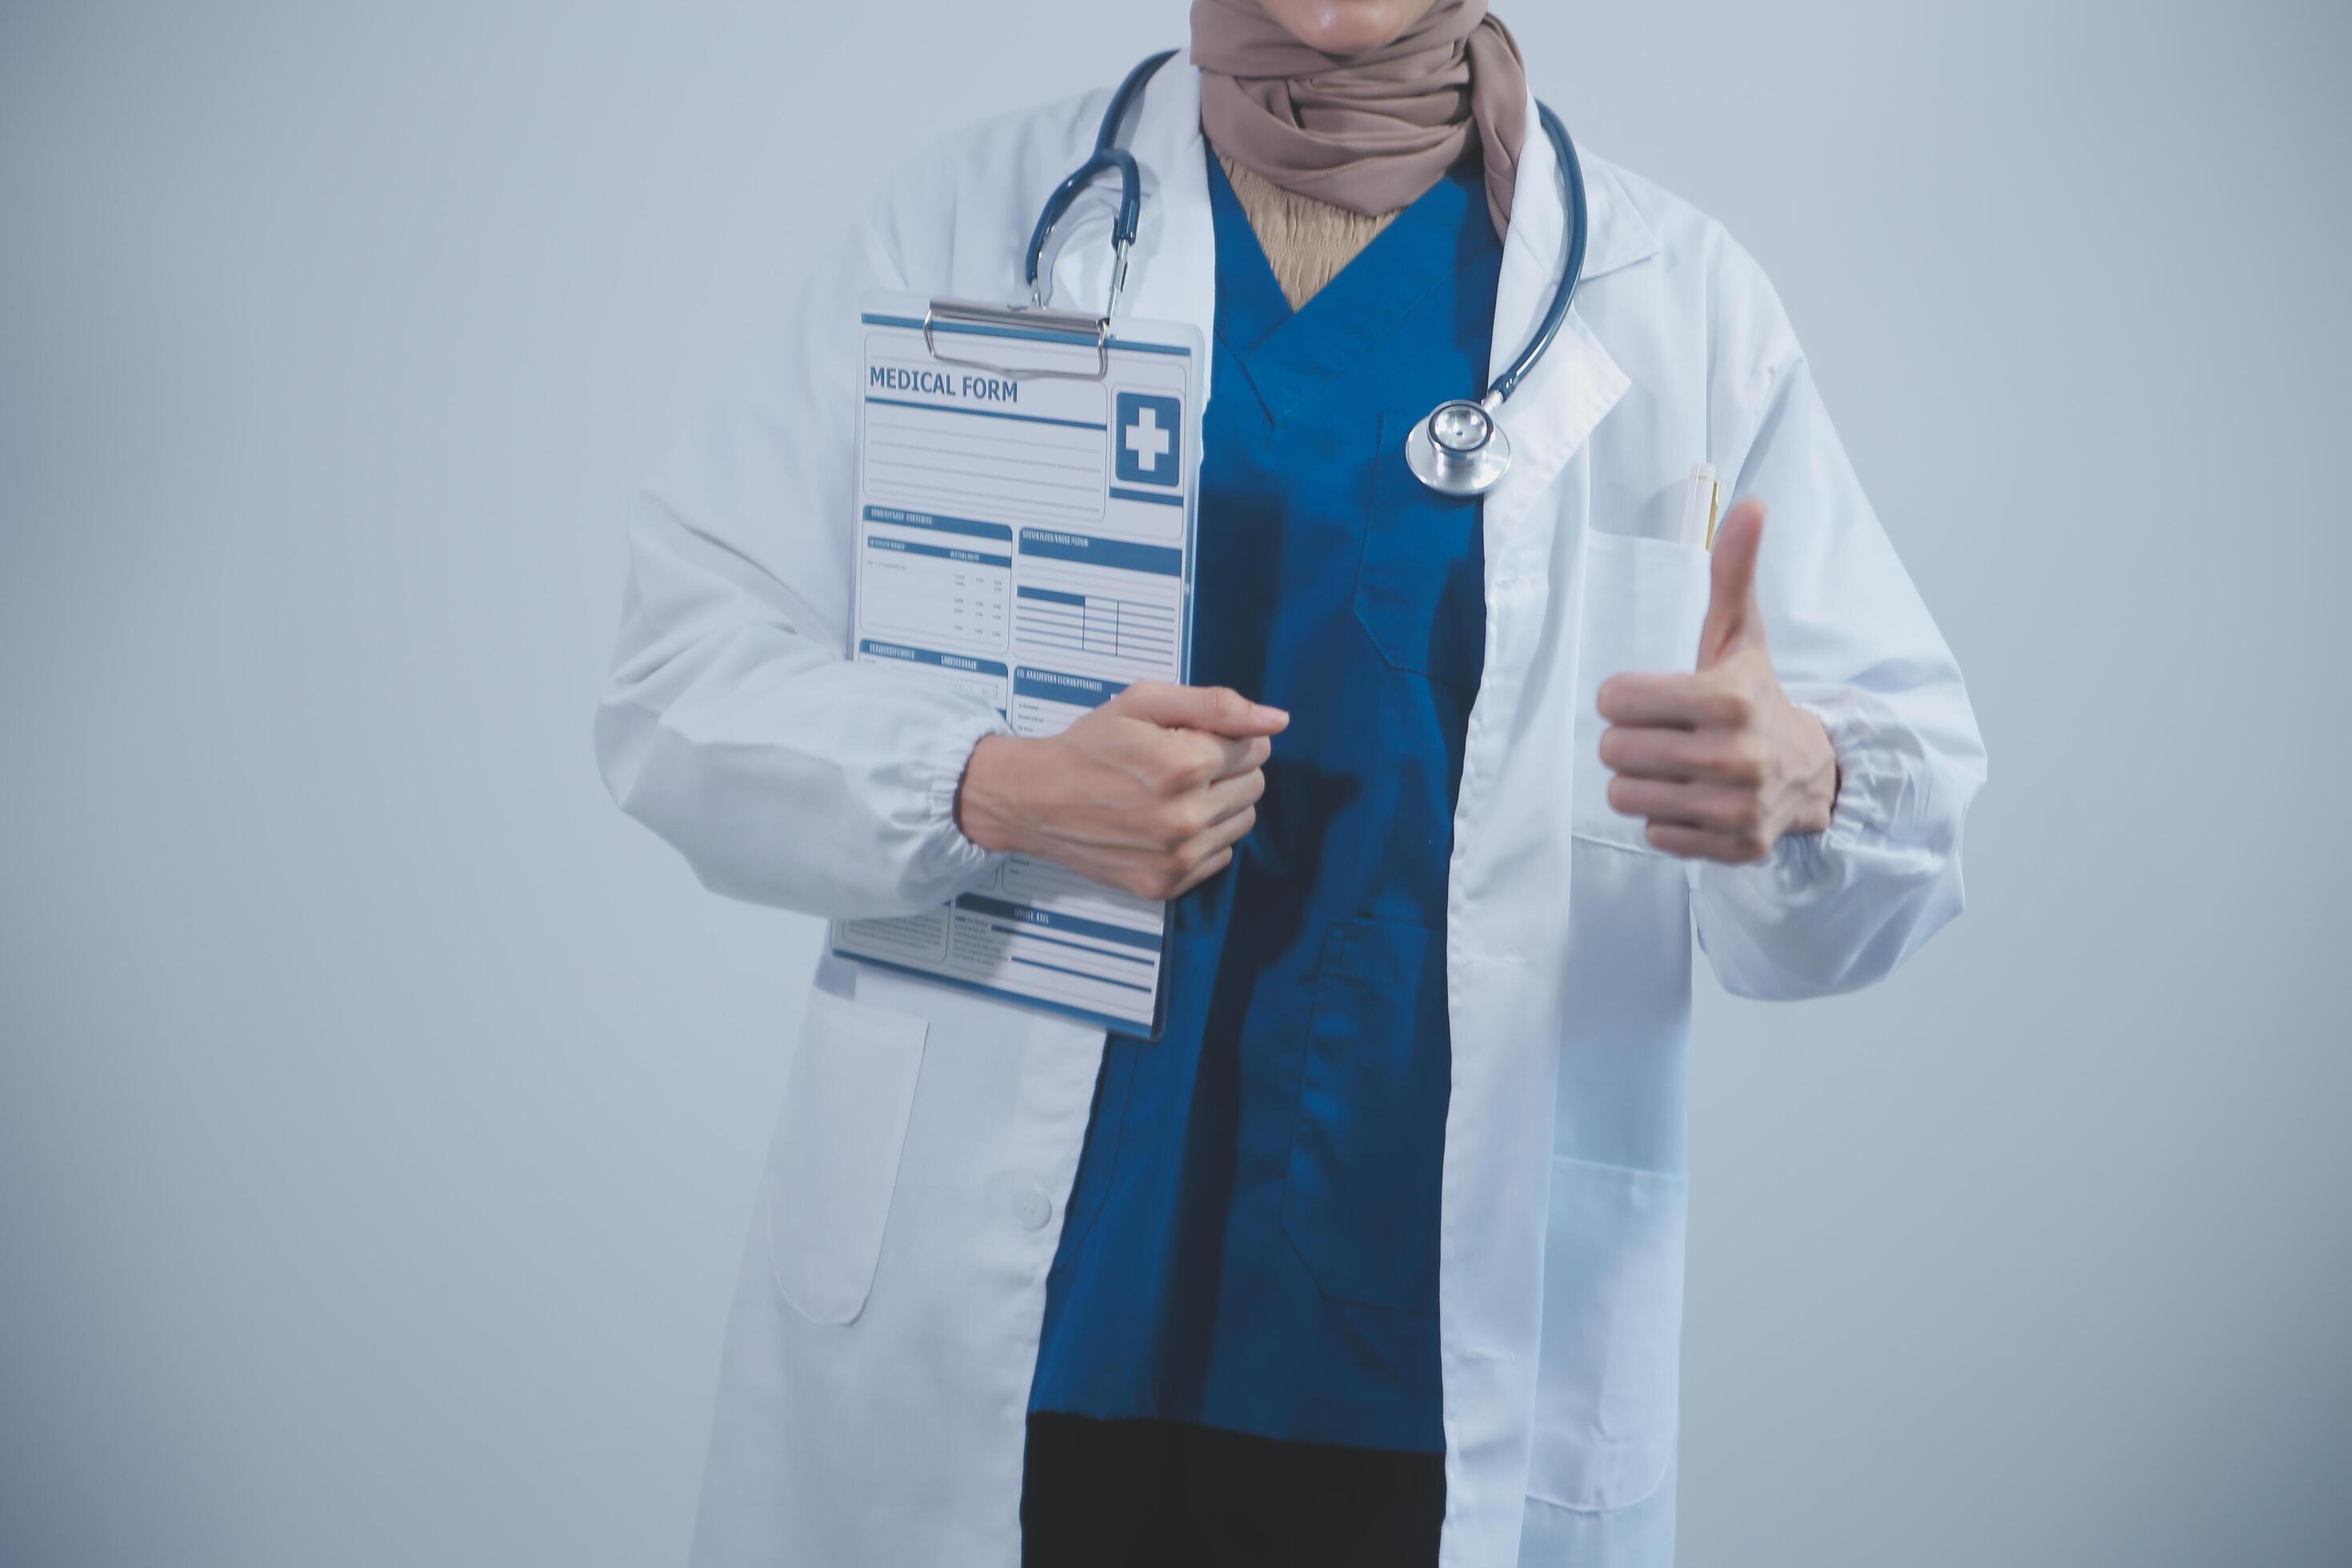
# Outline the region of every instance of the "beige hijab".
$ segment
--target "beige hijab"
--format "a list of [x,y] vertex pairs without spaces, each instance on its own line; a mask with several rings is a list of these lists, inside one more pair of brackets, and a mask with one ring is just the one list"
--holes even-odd
[[1489,212],[1498,236],[1507,232],[1517,159],[1526,132],[1526,76],[1517,45],[1484,0],[1441,0],[1392,43],[1350,58],[1323,54],[1300,42],[1267,15],[1256,0],[1192,0],[1192,57],[1201,69],[1203,131],[1219,152],[1286,189],[1367,215],[1394,212],[1427,191],[1476,139],[1483,160]]

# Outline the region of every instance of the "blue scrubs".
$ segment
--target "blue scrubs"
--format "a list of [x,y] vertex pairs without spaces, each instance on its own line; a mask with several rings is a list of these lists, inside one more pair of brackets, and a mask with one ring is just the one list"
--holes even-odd
[[1104,1418],[1161,1417],[1276,1438],[1433,1453],[1443,1448],[1436,1310],[1439,1186],[1451,1069],[1443,931],[1454,807],[1485,636],[1479,503],[1427,492],[1402,458],[1406,430],[1437,403],[1485,386],[1500,254],[1475,163],[1459,168],[1403,212],[1296,314],[1288,309],[1239,200],[1210,157],[1217,273],[1213,395],[1204,415],[1192,679],[1277,704],[1293,716],[1274,747],[1257,822],[1229,869],[1177,902],[1169,1025],[1159,1044],[1111,1037],[1049,1288],[1031,1408]]

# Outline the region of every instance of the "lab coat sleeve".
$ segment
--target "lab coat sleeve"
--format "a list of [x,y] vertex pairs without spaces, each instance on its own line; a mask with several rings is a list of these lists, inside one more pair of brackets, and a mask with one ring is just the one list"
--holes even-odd
[[594,747],[614,799],[681,852],[705,885],[726,895],[834,918],[886,915],[930,908],[982,879],[992,858],[957,829],[952,808],[964,765],[977,741],[1007,726],[986,700],[890,668],[852,662],[855,424],[860,361],[858,306],[866,289],[906,286],[878,228],[865,218],[817,272],[785,326],[753,365],[741,394],[683,438],[649,483],[628,534],[629,568],[616,655],[596,719]]
[[1775,667],[1791,700],[1821,718],[1836,752],[1841,778],[1830,826],[1818,834],[1784,836],[1770,857],[1749,866],[1693,861],[1693,903],[1697,937],[1727,990],[1755,998],[1790,998],[1847,991],[1881,979],[1962,910],[1960,851],[1964,814],[1986,775],[1986,755],[1958,666],[1862,490],[1775,295],[1753,262],[1732,247],[1719,313],[1717,411],[1752,435],[1733,462],[1735,497],[1761,497],[1769,510],[1759,569],[1759,593]]

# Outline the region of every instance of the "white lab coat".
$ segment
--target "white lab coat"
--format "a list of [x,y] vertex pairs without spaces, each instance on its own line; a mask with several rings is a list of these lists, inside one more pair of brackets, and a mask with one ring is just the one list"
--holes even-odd
[[[1854,479],[1780,304],[1755,262],[1706,217],[1588,154],[1591,234],[1583,283],[1561,336],[1502,412],[1516,461],[1484,506],[1486,641],[1456,809],[1445,925],[1453,1069],[1442,1183],[1440,1308],[1448,1566],[1664,1564],[1672,1559],[1686,1175],[1684,1110],[1693,929],[1727,989],[1759,998],[1815,995],[1875,981],[1960,910],[1960,826],[1985,761],[1958,668]],[[693,1561],[704,1568],[1015,1564],[1024,1415],[1045,1290],[1105,1037],[1100,1029],[826,958],[803,1017],[732,1312]],[[1002,723],[980,700],[847,659],[858,300],[875,287],[1012,300],[1029,226],[1049,190],[1088,153],[1106,92],[982,124],[901,171],[824,268],[739,401],[689,436],[658,473],[633,531],[625,620],[596,742],[610,789],[721,893],[828,916],[909,912],[945,900],[984,873],[989,858],[953,826],[951,798],[971,745]],[[1690,470],[1701,459],[1772,505],[1759,584],[1774,658],[1790,692],[1824,719],[1843,768],[1833,825],[1751,868],[1689,864],[1658,854],[1606,803],[1593,692],[1609,673],[1691,668],[1708,588],[1706,554],[1672,540]],[[1125,311],[1211,327],[1213,242],[1194,70],[1177,62],[1150,83],[1129,137],[1147,191]],[[1497,370],[1528,337],[1556,282],[1565,215],[1550,146],[1531,135],[1522,155],[1492,335]],[[1107,209],[1081,205],[1052,261],[1055,303],[1084,308],[1105,298]]]

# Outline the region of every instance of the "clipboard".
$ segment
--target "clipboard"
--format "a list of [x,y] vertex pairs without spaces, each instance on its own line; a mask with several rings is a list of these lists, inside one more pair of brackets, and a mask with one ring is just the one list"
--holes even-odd
[[[853,658],[974,695],[997,710],[1016,735],[1052,735],[1139,679],[1185,682],[1190,675],[1200,417],[1204,396],[1205,343],[1191,326],[877,291],[861,300]],[[1156,1040],[1165,1026],[1171,930],[1167,906],[1089,882],[1058,865],[1018,855],[1001,858],[983,882],[935,910],[907,916],[834,921],[829,944],[836,954]]]

